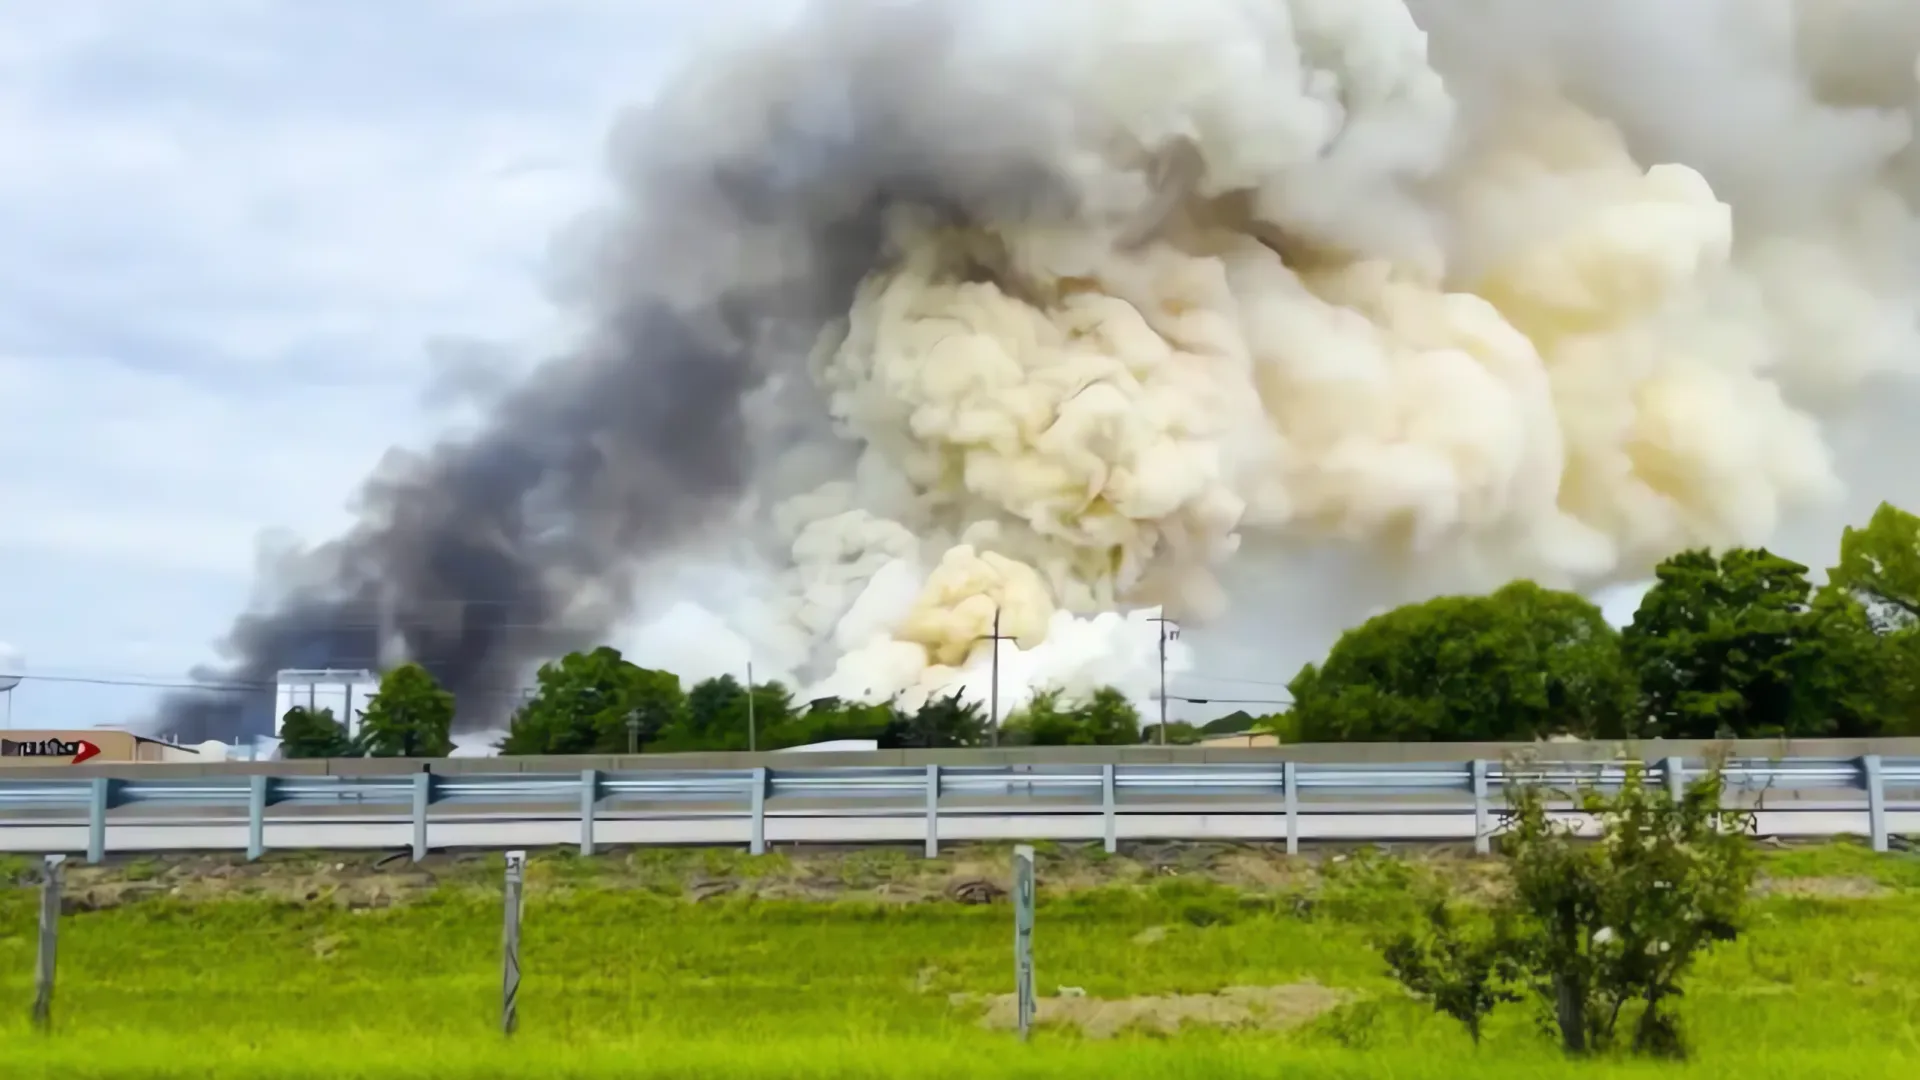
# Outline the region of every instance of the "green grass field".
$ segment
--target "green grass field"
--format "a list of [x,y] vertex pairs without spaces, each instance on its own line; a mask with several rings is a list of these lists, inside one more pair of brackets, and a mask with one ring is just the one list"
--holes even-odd
[[[0,1077],[1343,1077],[1908,1077],[1920,1075],[1920,858],[1835,847],[1769,852],[1758,926],[1703,964],[1682,1011],[1696,1053],[1688,1065],[1562,1061],[1523,1005],[1503,1010],[1483,1048],[1396,991],[1366,943],[1403,896],[1400,863],[1286,859],[1253,848],[1166,848],[1130,859],[1045,849],[1035,950],[1041,995],[1072,986],[1131,1019],[1111,1038],[1083,1026],[1045,1026],[1030,1045],[981,1023],[987,1006],[964,998],[1011,990],[1011,917],[1006,903],[966,904],[944,896],[957,881],[1004,879],[1005,851],[971,850],[930,864],[895,851],[746,858],[725,853],[535,854],[524,927],[520,1033],[499,1035],[499,858],[436,859],[424,868],[279,857],[252,869],[221,860],[71,868],[52,1035],[28,1030],[37,902],[28,862],[1,863],[0,988]],[[1339,990],[1347,1003],[1300,1013],[1288,1030],[1219,1026],[1234,1017],[1198,999],[1200,1019],[1169,1035],[1152,1027],[1169,996],[1247,987],[1315,988]],[[1483,886],[1485,865],[1426,857],[1419,864],[1469,890]]]

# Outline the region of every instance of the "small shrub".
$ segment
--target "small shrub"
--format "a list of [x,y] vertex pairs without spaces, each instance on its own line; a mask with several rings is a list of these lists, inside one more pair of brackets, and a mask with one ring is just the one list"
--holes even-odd
[[1465,1024],[1477,1042],[1482,1021],[1499,1003],[1517,998],[1508,987],[1517,982],[1535,994],[1568,1053],[1581,1054],[1609,1049],[1628,1005],[1636,1011],[1631,1050],[1664,1058],[1685,1056],[1684,1036],[1670,1004],[1683,994],[1683,979],[1706,947],[1737,938],[1745,923],[1756,859],[1747,841],[1752,815],[1722,807],[1723,779],[1717,767],[1693,782],[1677,799],[1662,785],[1647,785],[1643,766],[1630,762],[1618,791],[1581,790],[1571,801],[1599,824],[1600,837],[1590,844],[1549,816],[1549,792],[1525,783],[1510,788],[1511,810],[1503,844],[1513,888],[1483,922],[1464,918],[1443,900],[1427,901],[1422,926],[1386,942],[1381,950],[1390,969],[1409,990]]
[[1481,1042],[1484,1021],[1499,1004],[1522,999],[1512,987],[1520,975],[1513,931],[1503,911],[1476,918],[1438,896],[1427,902],[1422,923],[1387,940],[1382,947],[1383,956],[1391,971],[1413,994],[1430,1003],[1434,1010],[1462,1022],[1476,1046]]
[[1716,767],[1690,784],[1677,800],[1663,784],[1647,785],[1643,766],[1628,762],[1622,787],[1611,793],[1587,789],[1573,801],[1600,823],[1601,836],[1592,844],[1577,840],[1570,827],[1548,818],[1548,793],[1536,786],[1517,786],[1512,797],[1511,824],[1503,845],[1511,857],[1516,910],[1529,931],[1518,956],[1543,1004],[1552,1011],[1566,1051],[1580,1053],[1610,1047],[1625,1005],[1639,1004],[1632,1045],[1634,1052],[1675,1058],[1684,1054],[1684,1039],[1669,1004],[1683,994],[1682,980],[1707,946],[1737,938],[1745,923],[1756,859],[1746,836],[1752,831],[1752,815],[1722,807],[1723,776]]

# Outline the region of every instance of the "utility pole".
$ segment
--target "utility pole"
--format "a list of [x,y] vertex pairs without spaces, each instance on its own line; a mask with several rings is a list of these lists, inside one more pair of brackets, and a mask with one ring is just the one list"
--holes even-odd
[[1166,676],[1167,644],[1170,639],[1178,639],[1179,628],[1173,620],[1162,615],[1152,618],[1160,627],[1158,656],[1159,666],[1159,716],[1158,743],[1164,746],[1167,742],[1167,701],[1168,703]]
[[991,663],[990,688],[990,746],[997,748],[1000,725],[998,699],[999,677],[999,660],[998,653],[1000,641],[1012,639],[1000,633],[1000,609],[996,608],[991,634],[977,639],[991,641],[993,649]]
[[749,731],[749,752],[756,751],[756,726],[754,696],[754,685],[752,664],[750,660],[746,664],[747,680],[747,715]]

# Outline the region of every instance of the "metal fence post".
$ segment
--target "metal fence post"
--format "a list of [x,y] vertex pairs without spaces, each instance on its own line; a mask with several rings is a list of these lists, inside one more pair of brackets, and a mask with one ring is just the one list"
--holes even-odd
[[1676,757],[1669,757],[1664,760],[1663,767],[1670,797],[1676,803],[1681,802],[1685,797],[1686,774],[1683,759]]
[[247,860],[252,861],[260,859],[265,852],[264,835],[264,821],[266,809],[269,803],[271,778],[263,774],[251,776],[249,780],[248,824],[248,839]]
[[600,794],[599,770],[589,768],[582,770],[580,798],[581,826],[580,853],[583,857],[595,854],[595,827],[596,809]]
[[1036,1009],[1032,941],[1035,918],[1035,882],[1034,849],[1027,845],[1016,845],[1013,854],[1015,917],[1015,940],[1014,944],[1018,1031],[1022,1041],[1028,1040]]
[[926,768],[925,794],[926,802],[926,812],[925,858],[936,858],[939,852],[938,819],[940,788],[940,767],[936,764],[928,764]]
[[1478,759],[1471,762],[1470,767],[1474,814],[1474,847],[1476,854],[1486,855],[1491,853],[1491,834],[1489,826],[1489,797],[1488,762]]
[[523,905],[524,872],[526,856],[525,851],[508,851],[506,855],[504,898],[503,955],[503,988],[501,1023],[503,1034],[511,1036],[517,1028],[517,997],[520,980],[520,924]]
[[757,856],[765,854],[766,849],[765,826],[765,805],[769,780],[768,769],[764,767],[757,767],[752,770],[751,791],[751,821],[750,854]]
[[111,779],[95,778],[90,781],[89,796],[89,838],[87,859],[90,864],[99,864],[105,860],[107,815],[110,810],[113,792]]
[[62,865],[67,857],[63,853],[45,856],[43,875],[34,999],[32,1010],[32,1021],[35,1027],[43,1031],[50,1029],[52,999],[55,981],[58,922],[61,910],[62,884]]
[[1102,771],[1102,807],[1104,831],[1104,849],[1107,854],[1117,853],[1117,811],[1116,788],[1116,767],[1112,764],[1106,764],[1101,767]]
[[1299,831],[1297,764],[1292,761],[1285,761],[1283,765],[1283,786],[1284,808],[1286,820],[1286,852],[1290,855],[1298,855],[1300,838]]
[[1872,850],[1885,853],[1889,848],[1888,828],[1886,818],[1885,792],[1881,756],[1876,754],[1862,756],[1859,765],[1868,802],[1869,832]]
[[415,862],[424,860],[428,853],[428,812],[432,794],[432,776],[430,772],[423,771],[414,775],[412,794],[412,824],[413,828],[412,857]]

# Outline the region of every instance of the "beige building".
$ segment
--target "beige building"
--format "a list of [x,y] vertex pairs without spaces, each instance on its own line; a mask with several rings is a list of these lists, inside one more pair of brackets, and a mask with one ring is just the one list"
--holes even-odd
[[43,767],[82,763],[198,761],[201,756],[193,749],[123,731],[100,729],[68,730],[0,730],[0,767]]
[[1212,748],[1233,748],[1272,747],[1280,745],[1277,737],[1271,733],[1245,732],[1236,734],[1211,736],[1203,739],[1200,745]]

